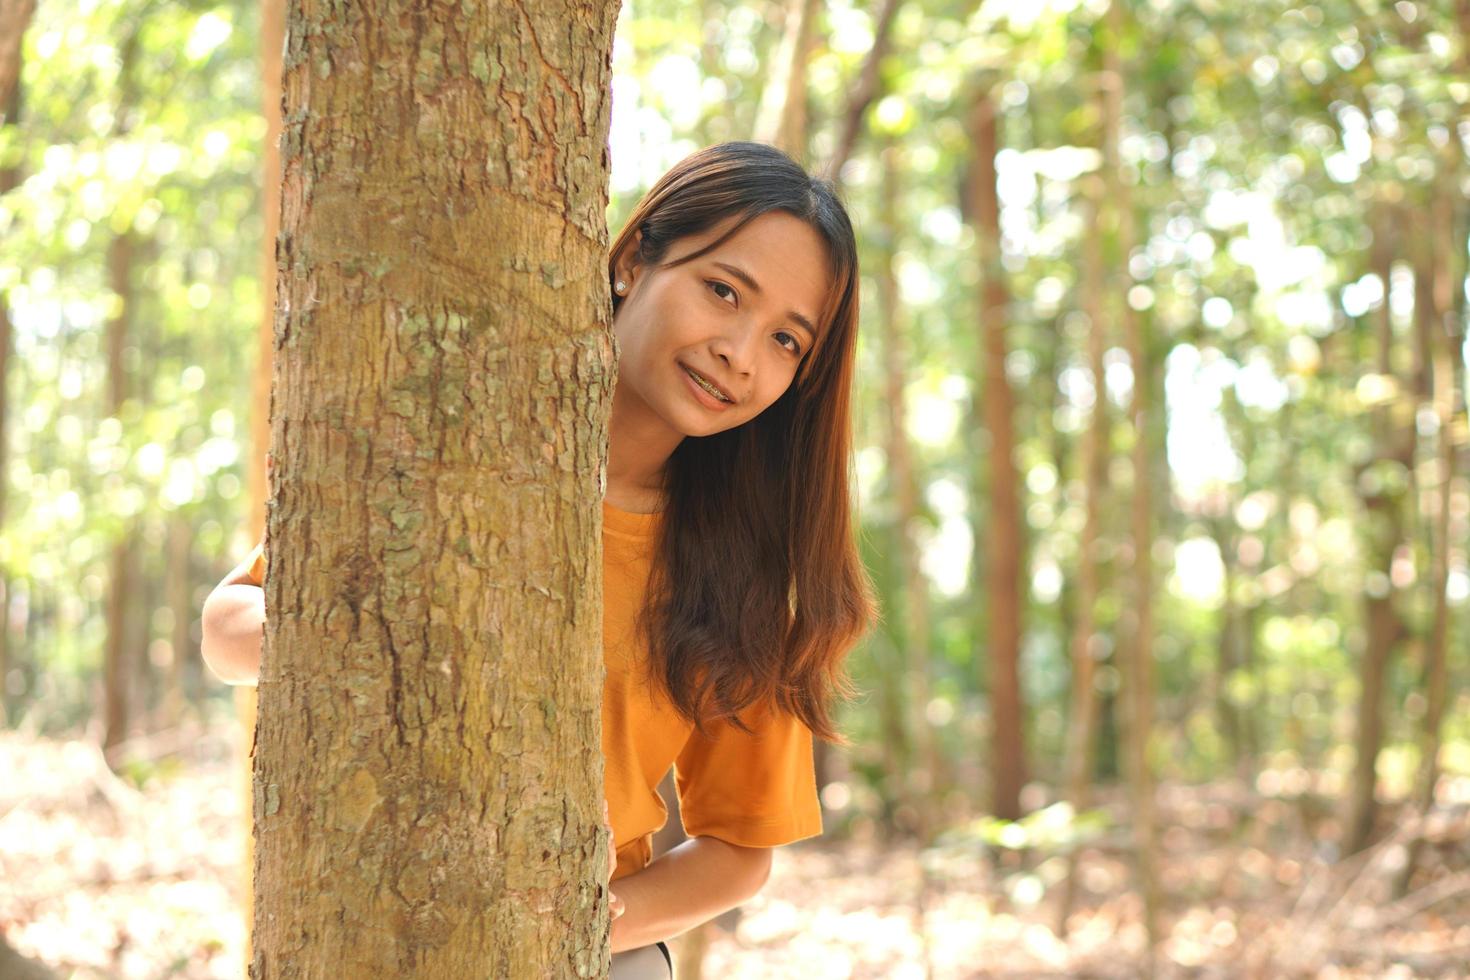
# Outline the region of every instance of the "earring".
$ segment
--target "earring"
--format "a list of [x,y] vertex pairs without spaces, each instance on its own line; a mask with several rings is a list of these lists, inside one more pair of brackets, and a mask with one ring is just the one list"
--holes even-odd
[[626,289],[626,283],[619,279],[615,284],[615,290],[618,294],[622,294]]

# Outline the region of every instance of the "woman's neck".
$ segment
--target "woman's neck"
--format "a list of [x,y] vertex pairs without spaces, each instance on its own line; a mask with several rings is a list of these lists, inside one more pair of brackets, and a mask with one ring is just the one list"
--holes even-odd
[[637,513],[650,513],[663,509],[664,467],[683,437],[633,395],[626,394],[626,386],[615,387],[610,417],[606,501],[615,508]]

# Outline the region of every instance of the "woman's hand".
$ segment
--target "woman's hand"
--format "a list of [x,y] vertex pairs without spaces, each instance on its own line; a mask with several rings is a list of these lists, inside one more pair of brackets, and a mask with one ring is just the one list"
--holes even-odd
[[[608,850],[608,858],[609,862],[608,879],[610,884],[612,875],[615,871],[617,863],[615,837],[610,820],[610,813],[608,803],[604,799],[604,821],[609,833]],[[625,912],[625,906],[622,900],[612,893],[609,885],[609,899],[610,919],[615,920]]]

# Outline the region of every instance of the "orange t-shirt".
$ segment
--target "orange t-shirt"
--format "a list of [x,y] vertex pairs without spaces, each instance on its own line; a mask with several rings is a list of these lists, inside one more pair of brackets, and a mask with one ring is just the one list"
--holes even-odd
[[[743,846],[774,847],[823,833],[814,774],[811,731],[795,717],[759,704],[740,714],[752,734],[747,734],[722,721],[706,724],[707,735],[700,737],[663,697],[650,690],[643,678],[641,663],[649,653],[634,631],[635,616],[642,607],[661,516],[621,511],[603,502],[605,688],[602,706],[602,743],[605,765],[604,788],[617,845],[617,865],[613,880],[643,869],[651,860],[651,836],[666,822],[667,810],[656,788],[672,764],[674,768],[683,826],[688,837],[709,836]],[[265,560],[260,545],[256,546],[250,571],[251,580],[263,584]]]

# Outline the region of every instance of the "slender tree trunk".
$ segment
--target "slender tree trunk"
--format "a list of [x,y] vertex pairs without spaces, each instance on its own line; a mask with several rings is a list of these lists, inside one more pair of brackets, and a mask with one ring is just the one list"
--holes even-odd
[[757,140],[775,145],[803,164],[807,155],[808,128],[807,113],[807,70],[821,6],[817,0],[791,0],[785,19],[785,30],[775,63],[776,70],[764,92],[757,119],[755,134]]
[[1135,236],[1130,185],[1123,174],[1119,148],[1122,111],[1128,84],[1120,49],[1128,26],[1122,0],[1113,0],[1108,9],[1106,39],[1103,46],[1104,124],[1104,173],[1109,183],[1108,196],[1115,210],[1114,305],[1122,325],[1133,373],[1129,418],[1133,431],[1131,521],[1133,607],[1129,635],[1122,645],[1123,699],[1126,714],[1124,768],[1129,788],[1133,837],[1149,950],[1145,965],[1148,976],[1154,973],[1154,953],[1161,940],[1159,919],[1161,900],[1157,877],[1157,841],[1153,775],[1149,757],[1154,711],[1152,659],[1153,620],[1152,515],[1151,367],[1142,321],[1125,299],[1131,279],[1128,267]]
[[[106,611],[106,633],[103,652],[103,749],[110,763],[117,765],[114,748],[126,739],[132,718],[131,694],[136,673],[146,668],[146,659],[130,640],[128,617],[136,602],[135,593],[137,560],[134,528],[126,525],[112,549]],[[107,271],[110,288],[116,298],[115,311],[107,326],[108,410],[114,416],[120,416],[132,389],[126,354],[133,337],[132,321],[137,303],[133,285],[137,238],[130,228],[117,232],[108,244]],[[131,129],[136,97],[134,70],[140,43],[136,27],[120,44],[118,81],[119,95],[113,135],[120,138]]]
[[[113,544],[110,558],[103,655],[103,748],[111,764],[117,765],[114,749],[127,738],[132,716],[131,696],[135,674],[143,669],[144,659],[132,643],[133,631],[129,629],[130,614],[136,602],[135,590],[138,583],[134,531],[129,525]],[[110,285],[118,301],[107,328],[109,395],[109,412],[119,417],[129,394],[129,380],[125,354],[130,338],[135,299],[132,287],[134,245],[132,233],[122,232],[111,241],[108,252],[108,270]]]
[[[10,355],[13,343],[7,295],[0,294],[0,476],[8,472],[9,446],[7,422],[8,410],[8,378]],[[0,566],[0,728],[8,723],[9,678],[11,667],[8,621],[11,581],[6,569]],[[6,479],[0,477],[0,526],[4,526],[8,501],[5,491]]]
[[[1463,284],[1464,274],[1457,259],[1456,236],[1458,154],[1445,153],[1440,157],[1444,172],[1439,183],[1438,204],[1431,210],[1428,263],[1419,276],[1427,286],[1416,299],[1416,325],[1420,346],[1426,358],[1429,380],[1427,391],[1436,422],[1436,467],[1435,508],[1431,515],[1430,553],[1433,561],[1428,583],[1431,593],[1432,621],[1425,648],[1422,688],[1427,701],[1419,735],[1420,756],[1413,801],[1422,818],[1435,806],[1444,714],[1453,690],[1447,662],[1450,614],[1448,600],[1451,546],[1450,516],[1456,463],[1457,371],[1463,339],[1452,302],[1456,275]],[[1422,836],[1415,835],[1396,885],[1400,897],[1407,892],[1421,853]]]
[[[1096,233],[1083,236],[1084,249],[1080,304],[1087,317],[1087,353],[1094,394],[1090,423],[1082,439],[1081,462],[1086,511],[1077,558],[1074,619],[1069,643],[1072,674],[1064,769],[1066,798],[1078,815],[1089,806],[1091,774],[1097,715],[1096,668],[1102,636],[1097,632],[1096,609],[1099,593],[1097,558],[1102,496],[1110,451],[1104,356],[1107,345],[1107,323],[1103,308],[1103,260],[1100,237]],[[1058,935],[1066,936],[1068,919],[1076,897],[1079,872],[1078,853],[1074,850],[1068,857],[1068,872],[1057,911],[1056,928]],[[1102,208],[1102,178],[1094,176],[1085,183],[1090,227],[1097,228]]]
[[989,617],[985,656],[978,659],[989,663],[992,730],[993,812],[1003,820],[1021,817],[1020,791],[1027,777],[1019,669],[1021,622],[1022,528],[1014,453],[1014,397],[1005,369],[1010,296],[1001,259],[996,157],[1000,149],[999,108],[989,87],[977,94],[971,114],[973,157],[968,211],[975,229],[980,268],[980,361],[977,372],[980,423],[989,437],[989,449],[976,457],[988,459],[990,512],[984,527],[977,520],[973,533],[977,561],[984,548],[984,588]]
[[[13,331],[9,311],[8,293],[0,293],[0,526],[4,526],[8,503],[7,488],[9,479],[2,476],[8,472],[9,452],[8,425],[9,404],[8,399],[8,384],[9,366],[13,344]],[[8,631],[5,627],[10,597],[10,580],[6,569],[0,566],[0,726],[7,724],[8,681],[11,665]],[[14,84],[9,88],[10,94],[1,104],[6,106],[4,120],[0,128],[15,126],[19,99],[19,86]],[[18,184],[19,174],[18,168],[7,168],[0,172],[0,195],[7,193]]]
[[106,599],[106,631],[103,654],[103,748],[110,764],[117,765],[114,749],[126,740],[131,719],[131,674],[139,668],[139,657],[134,655],[128,626],[130,605],[133,601],[132,585],[136,583],[133,538],[130,533],[113,545],[109,563],[109,587]]
[[165,565],[165,599],[172,614],[170,641],[171,658],[168,664],[160,712],[163,727],[176,727],[183,722],[190,697],[187,690],[185,665],[194,659],[191,655],[190,626],[194,617],[191,598],[191,558],[194,526],[185,515],[176,512],[169,523],[167,554]]
[[1231,680],[1240,669],[1240,615],[1234,598],[1239,570],[1235,554],[1236,541],[1230,525],[1231,518],[1228,513],[1223,517],[1212,517],[1208,522],[1212,537],[1221,555],[1223,570],[1223,592],[1216,643],[1216,664],[1210,696],[1217,725],[1222,735],[1231,764],[1238,770],[1244,757],[1238,711],[1231,698]]
[[[35,12],[36,0],[0,0],[0,113],[0,131],[18,126],[22,103],[22,89],[20,82],[23,60],[23,39]],[[8,293],[0,291],[0,526],[4,526],[7,513],[8,498],[6,493],[9,456],[8,423],[8,374],[13,341],[13,326],[10,318]],[[9,613],[12,583],[7,570],[0,566],[0,728],[8,723],[9,676],[13,667],[9,639]],[[19,186],[23,175],[18,165],[0,168],[0,197]]]
[[884,369],[884,399],[888,407],[885,447],[894,502],[895,542],[903,597],[898,686],[905,693],[909,708],[902,727],[904,741],[913,745],[914,755],[907,769],[906,801],[913,809],[920,838],[926,840],[933,827],[933,801],[943,792],[946,781],[934,731],[925,716],[931,697],[931,642],[928,580],[921,567],[917,529],[920,516],[920,488],[907,427],[906,391],[908,354],[904,342],[905,327],[895,266],[899,234],[898,199],[898,149],[891,145],[882,150],[881,227],[884,238],[883,256],[876,272]]
[[35,0],[0,0],[0,106],[6,106],[6,125],[14,120],[13,108],[19,103],[12,101],[14,93],[19,87],[23,50],[23,39],[33,17],[37,5]]
[[[1400,422],[1392,402],[1409,396],[1396,394],[1372,409],[1373,457],[1356,467],[1355,482],[1366,517],[1364,528],[1370,572],[1364,599],[1366,637],[1360,675],[1361,685],[1354,767],[1350,784],[1343,853],[1359,852],[1372,838],[1376,817],[1376,765],[1384,737],[1386,683],[1390,659],[1406,632],[1395,607],[1392,567],[1395,552],[1403,539],[1405,493],[1400,474],[1407,474],[1414,458],[1415,435],[1412,422]],[[1389,303],[1385,296],[1377,322],[1377,373],[1386,378],[1396,378],[1391,358],[1394,341]],[[1372,266],[1385,284],[1389,282],[1392,254],[1386,214],[1377,212]]]
[[[1204,521],[1220,554],[1223,571],[1223,582],[1218,634],[1216,640],[1216,668],[1210,684],[1213,711],[1234,771],[1244,777],[1249,768],[1241,710],[1232,693],[1232,679],[1243,671],[1245,660],[1245,616],[1237,600],[1237,583],[1241,576],[1240,542],[1241,535],[1233,515],[1238,504],[1238,494],[1232,489],[1228,489],[1207,505]],[[1228,431],[1239,433],[1239,443],[1243,446],[1254,445],[1255,437],[1251,421],[1233,391],[1222,392],[1221,413]]]
[[902,0],[883,0],[874,25],[874,40],[849,97],[838,134],[835,149],[825,171],[826,178],[836,184],[841,182],[841,171],[851,156],[861,133],[866,112],[881,90],[881,64],[889,49],[892,27]]
[[286,46],[283,193],[274,361],[266,620],[255,775],[255,976],[559,977],[600,975],[607,970],[606,835],[602,828],[600,487],[615,366],[606,267],[609,67],[616,3],[580,8],[557,2],[457,10],[418,7],[398,14],[352,5],[290,8]]

